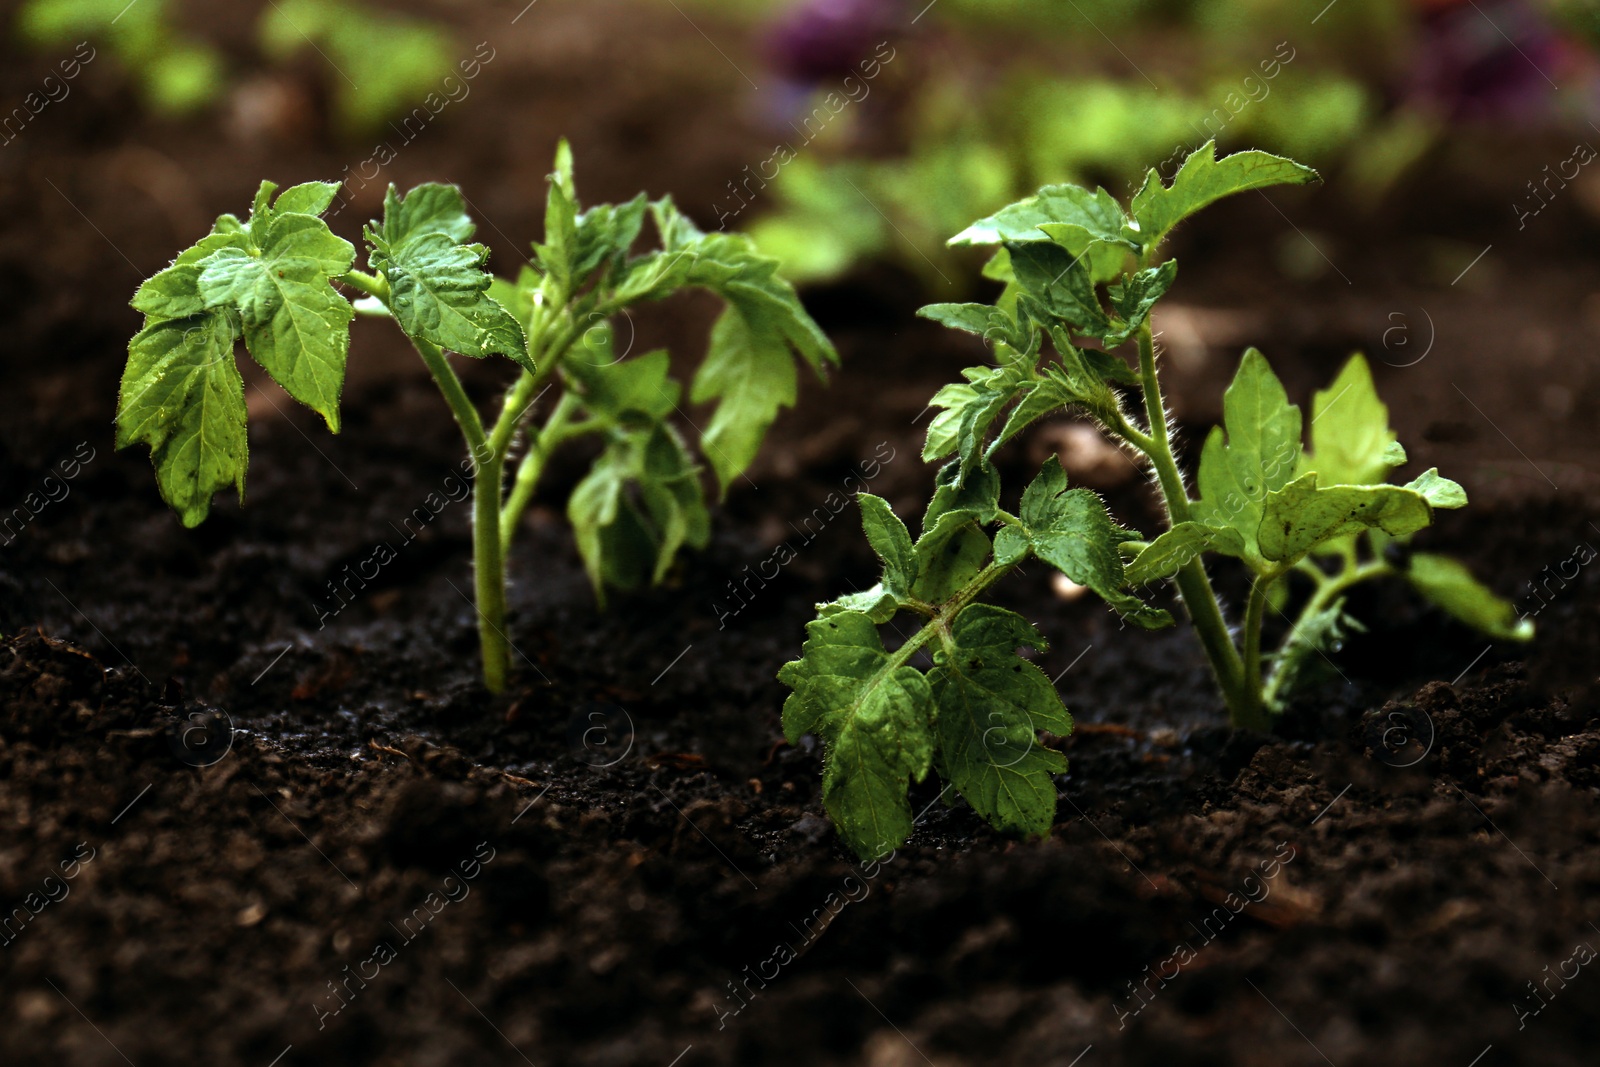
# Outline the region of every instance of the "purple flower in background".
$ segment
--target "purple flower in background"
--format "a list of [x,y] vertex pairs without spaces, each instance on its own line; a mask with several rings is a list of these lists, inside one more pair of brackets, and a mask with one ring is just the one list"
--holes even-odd
[[1552,83],[1572,55],[1569,46],[1541,13],[1523,0],[1420,0],[1418,45],[1406,94],[1453,119],[1500,121],[1529,121],[1553,114],[1555,89]]
[[871,56],[877,45],[905,28],[907,21],[905,0],[802,0],[775,18],[765,34],[764,51],[774,69],[787,79],[807,85],[814,85],[853,73],[863,58]]

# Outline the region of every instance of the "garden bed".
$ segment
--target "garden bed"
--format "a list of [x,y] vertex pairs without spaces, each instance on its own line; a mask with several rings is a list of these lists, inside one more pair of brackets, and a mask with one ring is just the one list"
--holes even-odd
[[[905,512],[932,477],[917,457],[927,397],[978,349],[910,316],[921,297],[901,275],[869,269],[807,298],[845,358],[833,390],[808,389],[718,514],[711,548],[687,557],[664,588],[597,607],[558,510],[582,457],[559,463],[510,563],[514,686],[493,699],[477,683],[466,504],[423,507],[461,459],[447,414],[402,342],[358,328],[344,431],[337,439],[247,376],[254,431],[248,506],[223,499],[206,525],[185,532],[157,499],[144,455],[112,453],[110,423],[136,267],[146,273],[265,173],[285,181],[337,173],[339,151],[254,144],[218,152],[199,134],[144,125],[121,141],[95,140],[126,115],[112,98],[86,99],[76,121],[37,128],[6,186],[7,387],[0,399],[0,485],[7,503],[67,485],[0,553],[0,904],[55,897],[0,950],[3,1062],[254,1065],[336,1063],[834,1064],[1589,1064],[1600,990],[1578,947],[1600,945],[1587,903],[1600,886],[1600,724],[1594,699],[1595,572],[1551,582],[1581,543],[1596,543],[1593,324],[1579,309],[1600,284],[1596,263],[1547,236],[1503,244],[1457,287],[1426,258],[1441,218],[1481,217],[1499,186],[1414,192],[1392,217],[1366,217],[1326,196],[1291,206],[1343,274],[1291,283],[1245,252],[1288,229],[1268,204],[1240,202],[1183,235],[1182,316],[1165,323],[1187,441],[1200,439],[1243,344],[1258,343],[1300,400],[1355,346],[1368,347],[1416,470],[1437,464],[1480,503],[1426,535],[1527,608],[1538,582],[1540,640],[1528,649],[1493,646],[1389,588],[1362,594],[1370,627],[1270,737],[1232,733],[1188,632],[1129,633],[1093,598],[1061,599],[1042,575],[1002,587],[1001,600],[1039,622],[1052,647],[1038,658],[1078,720],[1054,828],[1046,841],[1014,842],[920,786],[918,832],[890,861],[862,866],[839,844],[820,807],[818,752],[782,742],[777,667],[795,656],[814,603],[875,572],[848,497],[852,475]],[[502,273],[533,231],[538,177],[557,129],[571,127],[596,197],[672,190],[692,211],[753,156],[756,132],[694,116],[707,151],[625,144],[616,127],[663,121],[628,85],[554,115],[510,75],[396,165],[396,182],[449,177],[479,200]],[[1070,473],[1155,529],[1143,477],[1052,423],[999,457],[1014,485],[1059,445]],[[170,218],[116,206],[174,157],[194,171]],[[639,316],[640,345],[699,335],[708,307]],[[472,158],[467,149],[519,114],[538,135],[525,155]],[[384,542],[396,557],[334,613],[328,591]],[[737,609],[727,587],[788,542],[796,555]],[[486,401],[497,375],[475,364],[466,381]],[[1395,347],[1397,320],[1416,332],[1409,352]]]

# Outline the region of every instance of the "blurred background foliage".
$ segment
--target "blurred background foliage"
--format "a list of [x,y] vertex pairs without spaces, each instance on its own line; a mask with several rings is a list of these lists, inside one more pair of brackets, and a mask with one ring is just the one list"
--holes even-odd
[[[281,63],[306,50],[318,50],[339,72],[341,81],[331,86],[336,120],[348,134],[366,133],[412,105],[451,71],[453,55],[448,33],[437,25],[344,0],[275,0],[262,10],[255,30],[259,48],[268,59]],[[160,0],[26,0],[17,17],[18,35],[34,46],[58,46],[86,39],[114,55],[137,83],[148,107],[164,115],[183,116],[215,102],[229,87],[229,64],[221,49],[184,23],[182,6]]]
[[[698,6],[748,18],[774,66],[807,91],[806,114],[851,73],[819,62],[824,23],[862,55],[870,51],[868,30],[925,20],[993,58],[989,64],[922,63],[915,92],[899,92],[893,120],[875,125],[871,106],[848,105],[771,183],[778,207],[752,226],[762,247],[782,257],[792,275],[814,279],[834,276],[864,257],[889,256],[937,289],[962,276],[942,240],[996,206],[1055,182],[1097,182],[1126,197],[1155,159],[1166,177],[1187,152],[1214,137],[1224,151],[1254,146],[1291,156],[1339,176],[1349,196],[1373,206],[1452,129],[1577,123],[1594,115],[1594,46],[1600,42],[1600,2],[1589,0],[1033,0],[814,0],[783,6],[749,0],[697,0]],[[1553,79],[1581,82],[1585,90],[1551,104]]]
[[[1167,176],[1186,153],[1214,136],[1224,151],[1259,146],[1337,174],[1344,194],[1373,206],[1449,134],[1483,128],[1567,126],[1586,131],[1597,110],[1594,49],[1600,44],[1600,0],[876,0],[671,0],[680,14],[745,39],[729,47],[762,63],[755,119],[774,140],[773,154],[731,179],[707,223],[747,229],[799,279],[828,279],[867,259],[891,259],[937,290],[960,289],[973,272],[943,241],[979,216],[1051,182],[1097,182],[1125,197],[1156,159]],[[399,12],[349,0],[273,0],[240,11],[254,20],[255,62],[280,65],[317,59],[332,130],[352,138],[378,129],[439,86],[460,46],[422,3]],[[25,0],[16,21],[22,39],[49,47],[86,38],[115,55],[155,112],[178,116],[203,108],[231,89],[238,63],[203,28],[225,15],[171,0]],[[508,0],[498,8],[512,14],[523,0]],[[1578,92],[1550,93],[1557,82]]]

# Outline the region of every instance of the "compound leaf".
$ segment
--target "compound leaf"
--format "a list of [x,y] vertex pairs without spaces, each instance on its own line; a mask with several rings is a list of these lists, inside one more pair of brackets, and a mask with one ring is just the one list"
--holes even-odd
[[1350,533],[1376,528],[1396,538],[1409,535],[1430,525],[1433,515],[1426,496],[1409,488],[1385,485],[1369,486],[1337,485],[1319,489],[1317,473],[1308,474],[1266,495],[1258,539],[1259,549],[1264,559],[1284,563],[1296,562],[1319,544]]
[[923,780],[930,768],[934,749],[928,680],[914,668],[898,663],[885,651],[872,618],[847,610],[809,622],[801,659],[784,665],[778,679],[794,690],[783,705],[783,725],[786,738],[796,744],[805,733],[816,733],[824,743],[823,801],[844,841],[866,860],[880,857],[905,842],[913,827],[913,814],[907,795],[911,782]]
[[1464,565],[1447,557],[1425,553],[1412,553],[1404,575],[1412,586],[1428,600],[1456,619],[1498,640],[1531,641],[1535,632],[1535,623],[1518,613],[1512,603],[1499,597],[1477,580]]
[[939,655],[927,677],[938,728],[941,771],[980,815],[1001,831],[1026,834],[1046,834],[1053,822],[1057,796],[1051,775],[1065,772],[1068,763],[1061,754],[1038,743],[1040,729],[1066,736],[1074,726],[1052,683],[1036,665],[1017,654],[1019,645],[1042,650],[1047,647],[1038,630],[1015,613],[982,603],[963,608],[951,625],[949,643]]
[[[388,279],[395,318],[407,335],[477,359],[500,353],[518,362],[531,373],[534,369],[523,330],[516,317],[488,294],[494,278],[482,268],[490,252],[481,244],[463,244],[457,234],[470,233],[470,221],[459,208],[459,192],[447,186],[425,185],[400,198],[391,187],[386,199],[384,223],[368,225],[366,232],[370,246],[369,265]],[[420,193],[423,199],[413,208],[407,206]]]
[[1138,538],[1137,532],[1122,528],[1113,521],[1099,497],[1088,489],[1067,489],[1067,476],[1058,459],[1051,457],[1024,493],[1020,511],[1021,526],[1009,525],[1000,531],[995,544],[996,558],[1004,562],[1022,558],[1027,549],[1078,584],[1088,587],[1127,619],[1147,629],[1171,624],[1170,612],[1152,608],[1125,591],[1127,581],[1118,547],[1123,542]]
[[219,309],[188,318],[151,322],[132,339],[119,397],[116,442],[118,449],[141,441],[149,445],[162,497],[176,511],[185,526],[194,527],[207,516],[214,492],[235,484],[242,501],[248,460],[247,415],[242,382],[234,356],[234,343],[239,333],[237,317],[230,309]]
[[890,593],[902,597],[909,593],[917,572],[914,546],[906,526],[895,514],[883,498],[867,493],[861,493],[857,496],[862,512],[864,529],[869,543],[884,565],[883,587]]
[[1125,569],[1125,581],[1131,586],[1138,587],[1172,577],[1191,560],[1208,551],[1217,551],[1236,556],[1244,554],[1243,537],[1233,528],[1213,526],[1194,521],[1186,521],[1177,524],[1144,547]]
[[1364,485],[1385,483],[1391,471],[1405,462],[1405,453],[1390,427],[1388,410],[1377,394],[1368,363],[1361,354],[1353,355],[1327,389],[1314,392],[1311,408],[1310,451],[1302,456],[1297,474],[1316,472],[1324,484]]
[[[683,286],[699,286],[717,293],[728,305],[714,328],[707,356],[691,383],[691,401],[718,403],[701,443],[724,490],[747,469],[778,410],[793,405],[798,391],[794,354],[805,360],[820,377],[839,359],[836,349],[807,313],[792,286],[775,272],[779,261],[760,255],[748,237],[730,233],[704,234],[666,198],[649,204],[663,246],[661,251],[637,258],[626,265],[611,299],[615,303],[660,298]],[[635,211],[642,220],[643,204],[622,206],[604,225],[610,240],[633,242]]]
[[1430,468],[1403,487],[1423,496],[1432,508],[1454,509],[1464,507],[1468,503],[1465,491],[1457,482],[1440,476],[1436,468]]
[[1194,508],[1196,519],[1209,525],[1231,527],[1243,537],[1246,559],[1258,554],[1257,536],[1267,495],[1285,486],[1294,475],[1300,453],[1301,417],[1261,352],[1253,348],[1246,351],[1238,372],[1224,395],[1224,425],[1213,429],[1203,448],[1198,477],[1200,499]]
[[249,248],[232,245],[217,250],[199,264],[198,289],[207,307],[231,306],[238,309],[246,345],[252,356],[292,397],[321,414],[334,432],[339,430],[339,405],[349,348],[349,325],[355,313],[347,300],[333,288],[333,279],[348,272],[355,256],[353,246],[332,233],[322,219],[302,213],[278,213],[263,227],[252,218],[251,235],[258,243]]
[[1319,180],[1316,171],[1285,158],[1254,150],[1235,153],[1218,160],[1215,156],[1215,141],[1210,141],[1189,155],[1169,186],[1163,184],[1158,172],[1152,167],[1131,205],[1141,240],[1149,247],[1156,245],[1181,221],[1219,199],[1235,193],[1283,184],[1305,184]]

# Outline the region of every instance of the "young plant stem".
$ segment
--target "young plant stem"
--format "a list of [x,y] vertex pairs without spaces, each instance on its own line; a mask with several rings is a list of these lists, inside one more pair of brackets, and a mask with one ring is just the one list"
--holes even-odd
[[[481,418],[441,348],[427,341],[413,337],[412,343],[426,365],[459,426],[469,450],[475,468],[473,518],[475,600],[478,617],[483,676],[486,687],[494,694],[505,690],[509,666],[509,643],[504,632],[505,616],[504,556],[500,520],[504,444],[499,423],[493,436],[486,434]],[[342,280],[365,294],[387,302],[388,288],[381,279],[353,271]],[[508,440],[514,426],[513,419],[502,435]]]
[[1281,576],[1282,571],[1273,570],[1256,574],[1248,596],[1243,637],[1244,641],[1243,664],[1245,673],[1244,682],[1252,692],[1259,693],[1263,691],[1263,666],[1261,650],[1261,632],[1271,587]]
[[527,451],[519,465],[512,488],[506,499],[501,515],[502,540],[508,547],[523,513],[532,498],[549,456],[559,444],[591,428],[586,424],[571,425],[570,420],[579,407],[577,396],[565,392],[543,427],[531,438]]
[[907,662],[915,652],[937,636],[947,648],[951,646],[950,626],[958,615],[992,585],[1024,561],[1026,557],[1004,564],[991,562],[957,593],[941,605],[919,604],[917,608],[929,617],[923,627],[894,652],[881,673],[887,674]]
[[[1280,654],[1287,649],[1301,624],[1326,610],[1334,600],[1356,584],[1395,573],[1394,568],[1381,559],[1360,565],[1353,544],[1340,554],[1345,564],[1337,575],[1329,576],[1307,560],[1300,561],[1294,568],[1313,578],[1317,587],[1279,646]],[[1265,702],[1270,705],[1275,700],[1281,674],[1277,670],[1266,680],[1263,691]],[[1254,639],[1258,657],[1257,669],[1259,678],[1262,667],[1259,661],[1260,619],[1255,622]],[[1246,635],[1250,640],[1251,626],[1247,618]]]
[[[1228,632],[1215,592],[1199,559],[1192,559],[1179,570],[1175,578],[1186,611],[1199,637],[1230,712],[1231,722],[1238,728],[1264,730],[1269,727],[1258,684],[1252,685],[1241,657]],[[1190,502],[1170,444],[1165,408],[1156,369],[1152,330],[1148,320],[1139,328],[1138,343],[1141,382],[1148,427],[1148,449],[1135,438],[1131,440],[1151,458],[1172,526],[1189,519]]]
[[435,345],[414,337],[412,342],[432,374],[463,433],[474,464],[473,529],[475,597],[478,619],[484,683],[492,694],[504,691],[509,668],[509,643],[505,633],[505,600],[504,555],[500,527],[501,487],[504,453],[494,437],[487,437],[478,414],[443,352]]

